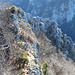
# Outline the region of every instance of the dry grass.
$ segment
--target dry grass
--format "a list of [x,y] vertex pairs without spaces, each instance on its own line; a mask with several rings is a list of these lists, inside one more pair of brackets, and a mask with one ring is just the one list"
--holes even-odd
[[32,43],[37,41],[31,36],[31,35],[26,32],[21,28],[19,28],[20,34],[21,32],[23,36],[24,36],[26,40],[30,41]]

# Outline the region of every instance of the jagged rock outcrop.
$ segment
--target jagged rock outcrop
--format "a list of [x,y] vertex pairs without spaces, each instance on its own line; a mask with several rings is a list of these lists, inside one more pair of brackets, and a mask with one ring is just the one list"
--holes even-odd
[[[32,18],[32,16],[30,14],[24,13],[25,15],[24,17],[26,21],[25,22],[30,23],[30,26],[34,32],[34,30],[36,31],[39,30],[42,31],[43,33],[46,33],[49,39],[52,40],[53,44],[56,45],[57,48],[57,52],[58,52],[58,49],[61,49],[62,52],[73,59],[74,60],[74,57],[73,57],[75,52],[74,42],[72,41],[72,39],[65,34],[63,35],[61,29],[60,29],[57,27],[58,24],[57,23],[46,18],[44,19],[37,16],[37,17],[34,17]],[[26,16],[26,15],[28,15]],[[66,51],[68,51],[66,52]],[[29,18],[28,18],[29,17]]]
[[[28,50],[28,57],[29,61],[27,66],[29,67],[25,68],[25,75],[27,70],[28,70],[28,74],[30,75],[34,75],[32,74],[36,75],[40,75],[39,69],[39,65],[37,64],[38,62],[37,63],[38,57],[36,56],[39,56],[35,53],[37,52],[39,55],[40,51],[39,53],[40,49],[39,44],[34,41],[33,43],[32,41],[33,45],[32,47],[34,47],[30,50]],[[20,20],[17,20],[21,17],[18,17],[22,15],[17,15],[17,12],[15,12],[13,17],[15,22],[15,25],[17,29],[17,33],[19,33],[19,28],[18,21]],[[30,47],[32,46],[29,46],[29,43],[28,45],[26,41],[24,48],[25,46],[25,50],[29,49],[27,48]],[[16,39],[19,39],[23,41],[24,40],[22,36]],[[30,53],[33,52],[33,55]],[[28,38],[28,40],[29,40],[29,39]],[[32,49],[33,49],[33,50],[32,51]]]

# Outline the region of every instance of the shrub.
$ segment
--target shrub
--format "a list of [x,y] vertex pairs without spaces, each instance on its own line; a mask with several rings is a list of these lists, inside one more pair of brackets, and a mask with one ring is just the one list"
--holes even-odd
[[11,13],[14,13],[16,10],[16,8],[13,4],[11,7]]
[[30,26],[29,22],[28,24],[27,22],[27,26]]
[[42,69],[40,64],[39,69],[41,74],[41,69]]
[[24,64],[29,62],[28,61],[28,60],[26,51],[20,48],[20,50],[18,52],[20,56],[20,59],[22,59],[22,61]]
[[48,66],[46,61],[43,65],[43,68],[42,68],[44,75],[46,75],[47,72],[47,68]]
[[24,39],[24,35],[23,37],[22,33],[20,33],[16,36],[19,36],[19,39],[23,41]]
[[38,52],[36,51],[37,56],[38,54]]
[[17,65],[17,69],[21,68],[20,67],[20,65]]
[[19,44],[22,44],[22,41],[21,40],[17,40],[18,45]]
[[17,67],[19,68],[24,67],[24,64],[28,64],[29,61],[27,56],[27,52],[24,50],[20,48],[17,52],[16,55],[17,59],[16,57],[16,62],[18,66]]
[[20,14],[22,14],[22,12],[18,7],[17,12]]
[[19,13],[17,14],[22,14],[23,15],[21,10],[19,9],[21,8],[18,8],[13,5],[11,7],[11,13],[14,13],[16,11]]

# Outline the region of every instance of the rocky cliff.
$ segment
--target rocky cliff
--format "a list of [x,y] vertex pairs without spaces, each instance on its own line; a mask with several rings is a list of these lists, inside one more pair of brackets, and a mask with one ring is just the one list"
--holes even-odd
[[[75,73],[75,67],[74,63],[75,59],[75,47],[74,43],[70,37],[65,34],[62,34],[62,30],[57,27],[58,24],[55,22],[46,18],[43,18],[38,16],[34,17],[28,13],[25,12],[20,8],[13,6],[8,8],[1,10],[0,16],[1,14],[0,23],[0,57],[0,72],[1,70],[0,74],[3,75],[24,75],[44,75],[42,74],[47,75],[45,74],[50,75],[74,75]],[[45,68],[44,68],[43,64],[44,62],[48,62],[45,64]],[[39,68],[40,66],[41,64],[41,68]],[[48,64],[48,67],[46,67],[47,66]]]

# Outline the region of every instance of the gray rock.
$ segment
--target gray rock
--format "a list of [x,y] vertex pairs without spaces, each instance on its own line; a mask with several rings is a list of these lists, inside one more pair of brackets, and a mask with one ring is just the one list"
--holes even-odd
[[34,57],[37,58],[38,58],[38,56],[35,52],[34,54]]

